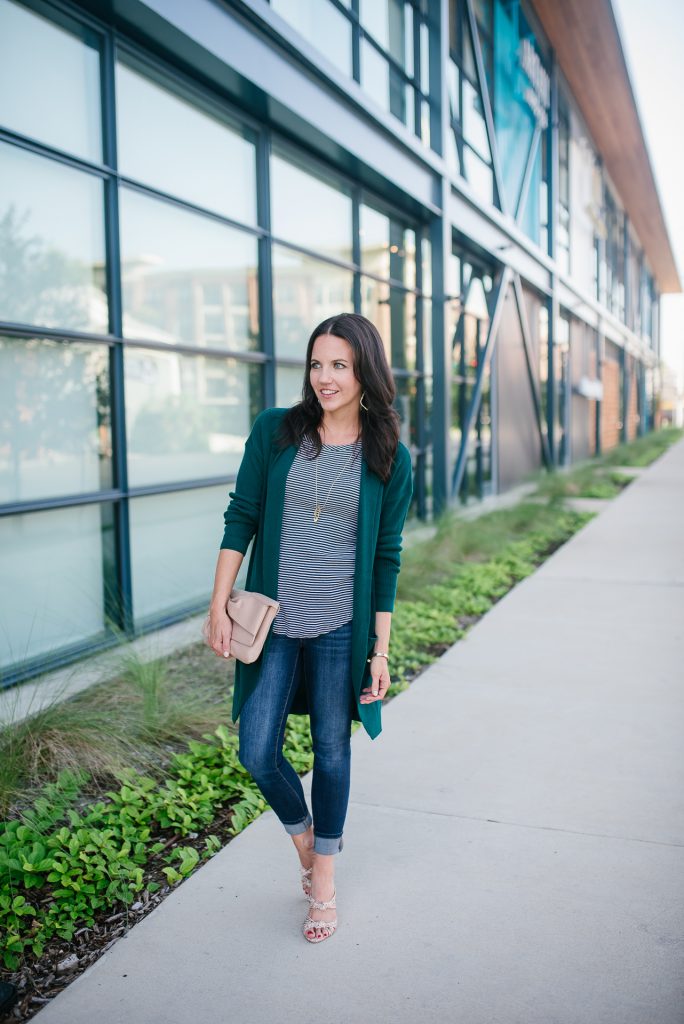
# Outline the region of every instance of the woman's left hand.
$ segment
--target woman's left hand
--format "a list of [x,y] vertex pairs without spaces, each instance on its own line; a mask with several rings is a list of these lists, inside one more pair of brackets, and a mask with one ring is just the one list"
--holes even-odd
[[360,698],[360,703],[369,703],[380,700],[383,700],[390,685],[391,681],[387,665],[387,659],[380,657],[373,657],[370,664],[371,686],[365,687],[362,691]]

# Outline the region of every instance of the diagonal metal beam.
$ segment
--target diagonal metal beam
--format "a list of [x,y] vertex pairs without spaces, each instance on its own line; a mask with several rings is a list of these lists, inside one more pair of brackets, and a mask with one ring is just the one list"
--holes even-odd
[[482,54],[477,23],[472,0],[465,0],[465,5],[474,57],[479,88],[484,112],[486,128],[488,136],[496,191],[500,210],[504,215],[508,212],[506,199],[503,187],[503,182],[491,103]]
[[541,138],[541,126],[537,121],[531,141],[517,205],[515,216],[516,224],[520,225],[524,212],[531,182],[534,165]]
[[543,429],[541,401],[537,386],[529,327],[520,276],[518,273],[513,273],[513,287],[521,330],[528,374],[535,412],[535,417],[540,437],[543,459],[546,466],[551,467],[552,461],[548,439]]
[[505,297],[512,272],[509,267],[503,267],[494,298],[493,308],[486,341],[478,367],[472,395],[461,431],[461,442],[454,471],[452,485],[452,494],[457,495],[460,489],[466,465],[470,433],[480,405],[484,377],[484,373],[490,364],[496,341],[503,312]]

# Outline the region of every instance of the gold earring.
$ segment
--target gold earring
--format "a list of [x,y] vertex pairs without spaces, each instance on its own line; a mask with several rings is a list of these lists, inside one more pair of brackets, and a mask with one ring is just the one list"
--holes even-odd
[[365,395],[365,391],[361,394],[360,401],[360,406],[363,410],[368,411],[369,411],[367,406],[363,404],[363,399]]

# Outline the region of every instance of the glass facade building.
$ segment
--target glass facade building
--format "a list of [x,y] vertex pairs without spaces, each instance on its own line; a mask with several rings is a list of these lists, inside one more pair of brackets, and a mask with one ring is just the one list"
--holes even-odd
[[544,4],[497,0],[201,0],[186,5],[138,0],[0,0],[0,679],[4,686],[203,608],[209,593],[228,495],[254,418],[265,406],[293,404],[301,396],[306,342],[313,325],[337,311],[360,311],[378,324],[395,377],[402,438],[414,456],[414,497],[409,519],[430,520],[452,503],[472,501],[511,487],[542,466],[566,465],[653,427],[658,388],[658,294],[680,287],[662,272],[664,243],[641,238],[563,70],[542,21]]

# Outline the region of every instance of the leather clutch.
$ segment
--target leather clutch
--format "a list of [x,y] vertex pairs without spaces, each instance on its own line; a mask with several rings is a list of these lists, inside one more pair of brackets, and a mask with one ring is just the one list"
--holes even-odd
[[[230,654],[244,663],[252,663],[260,656],[270,626],[280,607],[279,602],[257,592],[233,589],[227,602],[226,611],[232,623],[232,631],[230,645]],[[203,628],[203,635],[208,642],[209,619],[206,618]]]

